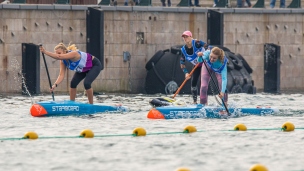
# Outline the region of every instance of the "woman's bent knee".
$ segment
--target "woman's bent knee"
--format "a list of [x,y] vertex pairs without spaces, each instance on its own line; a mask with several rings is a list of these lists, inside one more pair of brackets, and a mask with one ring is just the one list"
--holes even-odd
[[86,91],[87,90],[91,88],[91,83],[84,83],[84,87]]

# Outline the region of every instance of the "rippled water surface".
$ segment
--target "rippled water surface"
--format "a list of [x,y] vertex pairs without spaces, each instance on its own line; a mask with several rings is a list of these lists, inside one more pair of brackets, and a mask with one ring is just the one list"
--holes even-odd
[[[245,171],[255,164],[260,163],[266,166],[270,171],[292,171],[304,169],[304,128],[304,104],[304,96],[300,94],[287,94],[275,95],[258,93],[254,95],[244,94],[235,94],[229,96],[229,103],[241,107],[272,106],[280,109],[280,113],[273,116],[248,116],[226,119],[187,119],[165,120],[150,120],[145,117],[151,108],[148,102],[155,97],[140,95],[103,95],[95,96],[95,101],[110,104],[123,104],[131,109],[129,113],[100,114],[89,116],[49,117],[35,118],[28,113],[32,102],[51,100],[51,95],[33,97],[33,99],[25,96],[2,96],[0,100],[1,109],[0,118],[0,158],[0,170],[29,170],[33,171],[52,170],[78,170],[137,171],[173,171],[180,167],[186,167],[193,171]],[[21,138],[27,131],[34,131],[41,137],[50,137],[34,140],[3,140],[7,138]],[[135,127],[144,127],[148,133],[167,133],[169,134],[149,135],[142,137],[131,137],[132,132]],[[75,138],[83,129],[91,129],[96,136],[108,135],[114,136],[96,137],[92,139]],[[230,131],[238,122],[246,125],[248,129],[259,128],[263,130],[249,130],[245,132]],[[296,127],[295,132],[283,132],[279,129],[287,121],[292,122]],[[199,132],[188,134],[179,133],[188,125],[194,125]],[[177,100],[186,102],[191,100],[189,96],[178,96]],[[56,100],[67,100],[69,96],[55,95]],[[216,104],[214,98],[209,97],[210,105]],[[86,101],[85,97],[79,96],[78,101]]]

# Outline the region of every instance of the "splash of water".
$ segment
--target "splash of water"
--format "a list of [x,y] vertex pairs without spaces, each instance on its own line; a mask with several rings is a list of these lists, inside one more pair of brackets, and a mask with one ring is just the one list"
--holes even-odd
[[23,74],[19,74],[21,75],[22,85],[24,87],[25,91],[25,93],[22,89],[22,92],[28,95],[29,95],[29,96],[31,100],[31,104],[33,105],[34,103],[33,99],[28,89],[25,81],[25,76],[24,78]]
[[[20,70],[21,67],[17,59],[15,58],[11,61],[11,65],[13,69],[13,73],[14,81],[16,82],[15,86],[19,86],[17,87],[13,87],[13,89],[18,90],[22,85],[22,88],[23,86],[25,91],[22,90],[22,94],[23,93],[29,96],[31,101],[31,104],[35,104],[34,103],[33,99],[30,93],[26,84],[26,81],[24,75],[22,73],[21,68]],[[21,83],[21,86],[20,85]]]

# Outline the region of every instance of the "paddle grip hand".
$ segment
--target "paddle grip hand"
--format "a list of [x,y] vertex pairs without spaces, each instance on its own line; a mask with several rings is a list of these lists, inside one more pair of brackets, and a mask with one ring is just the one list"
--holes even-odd
[[188,73],[186,73],[185,76],[185,80],[189,80],[191,77],[192,76]]
[[45,53],[45,50],[43,46],[41,45],[43,44],[39,44],[39,48],[41,53]]
[[221,92],[218,94],[219,98],[223,99],[224,98],[224,94],[225,93]]
[[56,87],[56,85],[54,85],[50,88],[50,92],[53,92]]
[[197,55],[198,56],[200,57],[203,56],[203,52],[198,52]]

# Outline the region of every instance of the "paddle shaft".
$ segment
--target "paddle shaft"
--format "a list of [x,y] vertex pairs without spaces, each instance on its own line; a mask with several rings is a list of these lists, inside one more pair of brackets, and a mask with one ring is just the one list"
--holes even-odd
[[[52,86],[50,78],[48,69],[47,64],[46,62],[44,53],[42,53],[43,58],[46,70],[47,74],[50,87],[52,90]],[[52,93],[52,97],[53,101],[55,101],[54,96],[53,90],[51,93]],[[42,44],[38,45],[41,46],[42,46]]]
[[[213,84],[216,88],[217,90],[219,95],[220,95],[220,91],[219,87],[215,82],[215,81],[212,76],[210,70],[209,70],[205,61],[204,59],[203,62],[212,80]],[[230,115],[229,111],[225,103],[223,98],[221,98],[223,104],[228,114],[229,115]]]
[[[187,81],[189,79],[186,78],[178,89],[173,96],[173,100],[180,91],[183,87]],[[189,74],[189,76],[191,76],[195,70],[199,65],[199,63],[195,65],[195,66]]]

